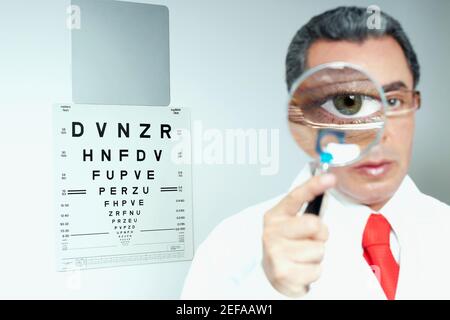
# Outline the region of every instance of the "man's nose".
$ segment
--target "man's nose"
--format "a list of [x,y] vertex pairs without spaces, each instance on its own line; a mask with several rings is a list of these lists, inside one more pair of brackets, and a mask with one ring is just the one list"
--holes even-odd
[[382,154],[384,149],[383,150],[383,145],[384,145],[390,141],[390,137],[392,136],[392,124],[389,123],[389,121],[386,121],[380,140],[380,142],[372,147],[369,153],[371,157],[372,156],[378,156]]
[[393,125],[389,119],[386,119],[385,125],[384,128],[381,139],[380,143],[385,143],[389,141],[392,134],[393,126]]

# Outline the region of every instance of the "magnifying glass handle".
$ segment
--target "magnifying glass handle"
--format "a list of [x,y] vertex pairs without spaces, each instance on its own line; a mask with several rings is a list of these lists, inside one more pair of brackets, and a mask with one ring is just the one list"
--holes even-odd
[[315,199],[308,203],[308,204],[305,210],[305,213],[312,214],[319,216],[322,204],[324,194],[322,194],[317,196],[316,195]]
[[[313,200],[308,203],[306,208],[303,213],[313,214],[319,216],[321,210],[324,194],[319,194],[321,195],[316,196]],[[312,162],[311,164],[310,162],[311,171],[312,175],[316,176],[327,172],[329,167],[327,163],[322,163]]]

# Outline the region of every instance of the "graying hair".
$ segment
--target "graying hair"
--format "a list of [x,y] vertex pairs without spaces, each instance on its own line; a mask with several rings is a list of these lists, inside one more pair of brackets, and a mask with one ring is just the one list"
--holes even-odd
[[336,41],[343,40],[357,42],[362,42],[369,38],[376,38],[384,36],[391,36],[398,42],[404,53],[413,76],[414,88],[418,84],[420,76],[420,66],[415,52],[409,40],[400,23],[395,19],[384,12],[380,12],[380,28],[376,29],[369,29],[366,22],[372,13],[368,12],[366,8],[351,6],[341,6],[318,15],[314,17],[297,32],[289,46],[286,58],[286,84],[289,91],[294,81],[298,79],[305,70],[307,62],[306,60],[307,52],[312,43],[318,40],[329,40]]

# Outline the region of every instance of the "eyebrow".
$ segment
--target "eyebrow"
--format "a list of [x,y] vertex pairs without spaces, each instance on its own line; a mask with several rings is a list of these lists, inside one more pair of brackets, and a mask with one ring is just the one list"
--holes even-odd
[[359,90],[361,94],[365,93],[370,94],[368,93],[376,94],[376,89],[371,80],[366,78],[362,79],[355,79],[343,81],[344,80],[337,81],[330,83],[326,83],[322,85],[303,88],[298,88],[293,92],[293,96],[300,94],[304,95],[309,94],[311,95],[320,93],[321,94],[325,94],[332,93],[340,91],[355,91]]
[[397,90],[402,89],[407,89],[407,85],[402,81],[396,81],[385,85],[382,87],[384,91],[384,92],[388,92]]

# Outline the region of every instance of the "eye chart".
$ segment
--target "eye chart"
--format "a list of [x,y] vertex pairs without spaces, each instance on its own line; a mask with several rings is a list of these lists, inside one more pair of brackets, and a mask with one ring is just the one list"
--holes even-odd
[[59,104],[53,108],[56,231],[58,271],[63,271],[186,260],[193,259],[192,201],[190,153],[190,119],[188,110],[167,107],[118,106]]

